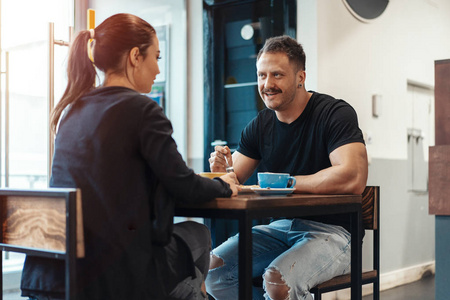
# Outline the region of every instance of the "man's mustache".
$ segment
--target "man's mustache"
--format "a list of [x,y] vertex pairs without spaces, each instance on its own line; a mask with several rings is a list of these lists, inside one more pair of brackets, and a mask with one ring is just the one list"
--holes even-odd
[[279,89],[271,88],[269,89],[264,89],[260,92],[265,93],[281,93],[283,92]]

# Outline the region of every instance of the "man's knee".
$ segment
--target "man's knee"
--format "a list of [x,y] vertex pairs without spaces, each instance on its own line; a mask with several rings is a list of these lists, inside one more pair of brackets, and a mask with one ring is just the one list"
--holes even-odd
[[220,258],[213,254],[212,254],[210,258],[210,264],[209,268],[210,270],[218,268],[224,265],[224,261]]
[[264,284],[266,293],[270,296],[271,299],[278,300],[283,300],[288,299],[289,293],[289,288],[286,283],[283,279],[282,276],[278,270],[272,268],[268,268],[264,274]]

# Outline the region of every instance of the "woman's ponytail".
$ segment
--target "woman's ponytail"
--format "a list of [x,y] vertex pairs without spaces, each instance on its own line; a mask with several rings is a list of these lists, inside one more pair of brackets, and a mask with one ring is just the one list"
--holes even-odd
[[67,70],[68,81],[66,89],[61,99],[55,107],[52,113],[51,120],[51,127],[54,133],[56,132],[57,125],[62,113],[67,106],[75,102],[95,86],[95,78],[97,74],[94,65],[90,58],[91,53],[87,53],[92,49],[88,48],[88,44],[91,38],[91,31],[85,30],[79,33],[70,47]]

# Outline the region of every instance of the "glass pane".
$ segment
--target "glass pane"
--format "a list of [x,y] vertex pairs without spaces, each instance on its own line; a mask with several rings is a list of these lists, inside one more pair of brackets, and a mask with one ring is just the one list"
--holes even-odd
[[[48,118],[49,104],[49,21],[54,23],[55,40],[69,41],[69,26],[73,26],[73,1],[63,0],[44,0],[40,1],[30,0],[1,0],[1,48],[2,73],[6,70],[6,63],[9,67],[8,71],[9,85],[6,87],[6,75],[2,74],[1,80],[1,107],[0,122],[1,127],[0,136],[1,146],[0,165],[1,175],[0,186],[6,186],[18,188],[44,188],[48,186],[48,150],[49,122]],[[4,290],[18,290],[24,255],[19,253],[3,252],[2,258],[3,262]],[[54,45],[54,84],[55,102],[61,97],[66,85],[66,64],[68,47]],[[6,89],[9,89],[9,114],[6,110]],[[9,131],[6,126],[7,113],[9,121]],[[6,145],[9,140],[8,155]],[[8,156],[9,164],[5,164]]]
[[[4,97],[2,103],[2,154],[6,153],[5,142],[9,139],[9,167],[6,171],[5,154],[2,157],[2,185],[19,188],[40,188],[47,187],[48,157],[48,122],[49,74],[49,21],[54,23],[55,40],[69,41],[69,26],[73,26],[73,2],[69,1],[54,0],[32,1],[1,0],[2,10],[1,21],[2,55],[9,54],[9,131],[5,132],[6,109]],[[54,50],[55,55],[54,66],[55,82],[54,80],[55,102],[62,96],[66,83],[66,77],[65,72],[68,47],[55,45]],[[20,11],[20,20],[17,14],[10,13]],[[2,91],[6,89],[2,81]],[[43,6],[49,9],[42,10]],[[39,14],[34,13],[39,10]]]

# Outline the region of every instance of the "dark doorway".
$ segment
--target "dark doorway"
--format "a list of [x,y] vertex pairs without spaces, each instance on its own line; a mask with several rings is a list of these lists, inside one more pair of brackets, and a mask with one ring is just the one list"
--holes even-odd
[[256,70],[256,55],[268,37],[286,34],[295,38],[296,34],[296,0],[290,0],[220,0],[204,0],[204,15],[205,81],[205,171],[209,169],[207,159],[212,149],[211,143],[216,140],[226,141],[228,145],[232,150],[236,148],[243,128],[264,106],[257,91]]
[[[256,65],[256,56],[267,38],[280,35],[287,35],[296,38],[296,0],[204,0],[203,4],[205,85],[204,89],[205,129],[204,170],[209,171],[208,157],[213,150],[212,141],[225,141],[232,151],[236,150],[242,129],[265,107],[259,96],[257,88]],[[217,222],[215,240],[218,245],[229,236],[237,232],[237,224],[230,221]],[[245,183],[250,184],[256,184],[256,178],[255,174]]]

